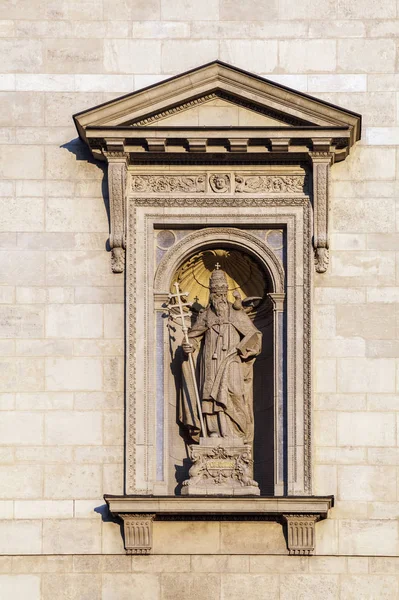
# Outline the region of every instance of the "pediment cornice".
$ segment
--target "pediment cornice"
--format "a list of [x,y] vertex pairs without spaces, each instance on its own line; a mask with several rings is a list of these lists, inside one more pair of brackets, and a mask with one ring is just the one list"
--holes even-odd
[[[124,151],[131,155],[157,151],[166,151],[186,155],[191,152],[197,152],[198,148],[210,155],[222,152],[256,152],[265,155],[283,151],[302,155],[322,149],[332,153],[334,161],[344,160],[351,147],[360,137],[361,117],[355,113],[333,105],[221,62],[216,61],[211,63],[77,114],[73,117],[80,137],[88,144],[96,158],[103,159],[110,141],[117,140],[123,144]],[[213,100],[224,100],[228,105],[238,107],[268,118],[268,122],[252,127],[238,125],[227,121],[216,127],[205,122],[198,125],[176,126],[172,117]],[[221,140],[219,146],[214,143],[215,139]],[[202,141],[191,144],[190,140]],[[153,139],[159,140],[154,145]]]

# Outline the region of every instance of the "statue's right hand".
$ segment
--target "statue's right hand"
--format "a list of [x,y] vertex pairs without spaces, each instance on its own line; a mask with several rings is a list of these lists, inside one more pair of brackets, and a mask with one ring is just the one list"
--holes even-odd
[[194,351],[194,347],[193,345],[189,343],[183,342],[182,345],[182,347],[185,353],[188,354],[193,353]]

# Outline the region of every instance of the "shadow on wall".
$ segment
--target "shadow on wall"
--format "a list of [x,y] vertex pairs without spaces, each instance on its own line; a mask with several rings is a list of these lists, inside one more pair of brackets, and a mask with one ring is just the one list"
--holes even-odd
[[[108,188],[108,174],[107,163],[95,160],[88,147],[80,138],[75,138],[60,146],[60,148],[66,150],[75,156],[75,161],[83,161],[89,164],[95,165],[95,166],[102,171],[103,175],[101,186],[101,192],[108,219],[109,228],[110,230],[110,212]],[[109,252],[111,251],[109,239],[106,242],[106,251]]]

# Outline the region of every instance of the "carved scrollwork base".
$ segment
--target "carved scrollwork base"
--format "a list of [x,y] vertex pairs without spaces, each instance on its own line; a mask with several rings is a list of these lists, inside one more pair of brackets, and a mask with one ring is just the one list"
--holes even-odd
[[145,555],[150,553],[152,549],[152,524],[156,514],[119,514],[123,521],[124,531],[124,541],[126,554],[137,554]]
[[312,555],[315,548],[315,523],[320,519],[319,515],[310,515],[284,514],[283,519],[287,525],[287,544],[290,555]]
[[229,438],[201,438],[202,444],[189,446],[189,452],[192,463],[189,473],[189,479],[183,482],[182,495],[259,495],[260,491],[257,482],[252,479],[253,464],[251,446],[242,444],[229,442]]

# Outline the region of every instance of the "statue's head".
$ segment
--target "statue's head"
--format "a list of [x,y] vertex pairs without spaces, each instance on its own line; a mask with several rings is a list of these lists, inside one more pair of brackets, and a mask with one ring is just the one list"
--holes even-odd
[[226,276],[225,272],[217,268],[212,272],[210,280],[210,303],[214,308],[217,314],[221,315],[225,314],[228,306],[227,295],[228,289],[228,285]]
[[217,268],[213,270],[210,280],[210,290],[211,294],[216,292],[217,293],[227,293],[228,289],[228,285],[226,275],[224,271]]

